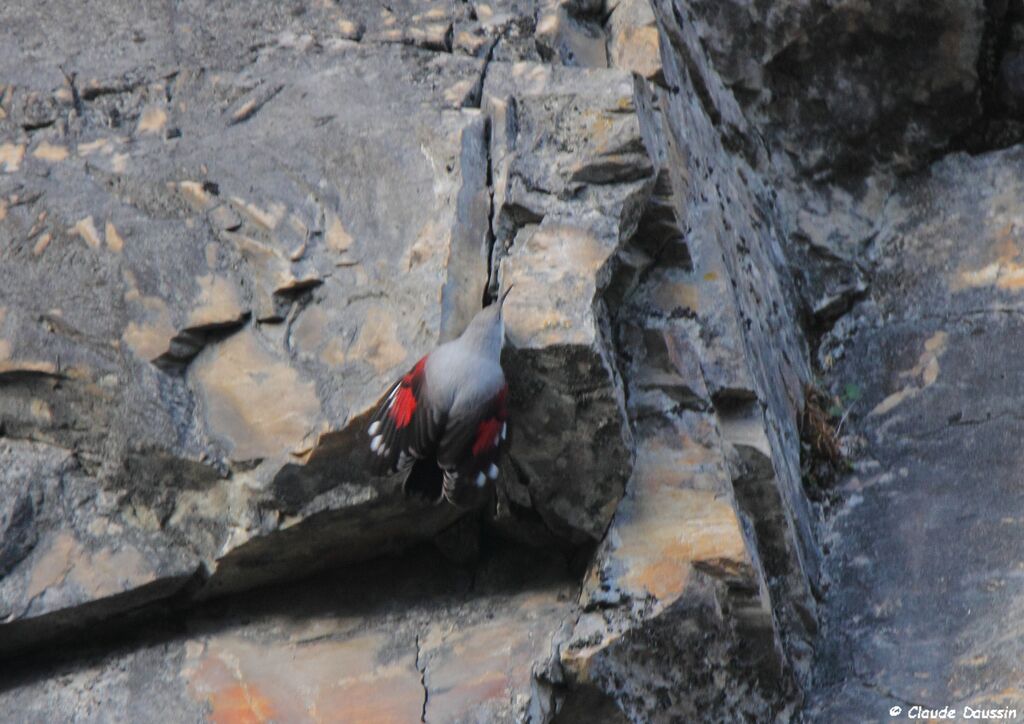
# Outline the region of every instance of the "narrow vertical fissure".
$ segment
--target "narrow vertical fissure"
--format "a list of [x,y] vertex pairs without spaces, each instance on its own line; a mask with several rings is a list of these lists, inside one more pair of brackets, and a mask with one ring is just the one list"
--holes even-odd
[[[485,112],[486,173],[486,181],[489,205],[487,218],[488,222],[486,250],[487,260],[487,283],[484,289],[483,305],[487,305],[495,299],[498,291],[497,264],[494,256],[496,239],[494,231],[494,217],[495,213],[494,192],[494,178],[492,153],[493,139],[493,119]],[[490,46],[485,58],[481,75],[478,107],[482,108],[484,103],[484,95],[487,76],[497,43],[496,39]]]
[[415,639],[416,658],[415,665],[420,675],[420,681],[423,692],[423,699],[420,722],[427,722],[426,716],[429,699],[429,692],[426,682],[426,660],[423,661],[420,638],[418,633]]

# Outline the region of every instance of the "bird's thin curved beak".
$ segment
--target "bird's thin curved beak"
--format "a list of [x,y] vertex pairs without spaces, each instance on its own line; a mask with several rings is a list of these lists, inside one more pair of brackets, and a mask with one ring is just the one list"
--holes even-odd
[[506,289],[502,294],[499,300],[499,305],[503,305],[505,299],[514,286],[511,282]]

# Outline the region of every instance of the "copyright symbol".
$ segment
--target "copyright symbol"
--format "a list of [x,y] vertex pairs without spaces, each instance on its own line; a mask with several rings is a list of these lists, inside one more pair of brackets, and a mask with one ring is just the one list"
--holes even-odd
[[890,708],[889,713],[891,717],[895,717],[899,716],[902,712],[901,706],[894,706]]

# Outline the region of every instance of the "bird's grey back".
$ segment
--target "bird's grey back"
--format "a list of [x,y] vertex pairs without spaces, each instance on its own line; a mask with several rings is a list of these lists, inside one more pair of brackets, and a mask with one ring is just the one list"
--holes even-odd
[[434,409],[446,410],[451,414],[457,414],[462,410],[473,410],[490,400],[504,384],[505,380],[500,361],[504,332],[504,325],[497,305],[491,305],[478,313],[460,337],[439,346],[429,357],[425,371],[427,379],[427,393]]
[[446,410],[453,415],[464,409],[475,409],[493,397],[505,382],[500,360],[481,355],[460,338],[439,346],[429,357],[426,368],[427,392],[434,409]]

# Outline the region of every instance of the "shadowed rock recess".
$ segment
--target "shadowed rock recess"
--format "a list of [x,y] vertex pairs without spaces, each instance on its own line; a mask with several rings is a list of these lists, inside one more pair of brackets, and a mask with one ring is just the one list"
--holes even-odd
[[[0,712],[16,722],[612,722],[888,720],[889,706],[1024,706],[1023,638],[1005,622],[1024,607],[1016,386],[1024,225],[1022,132],[1024,8],[985,1],[471,0],[78,3],[12,1],[0,5]],[[370,477],[365,423],[385,387],[508,284],[506,368],[510,379],[513,441],[491,504],[471,513],[403,498],[400,480]],[[833,423],[848,466],[823,478],[802,424],[811,384],[834,395]]]

